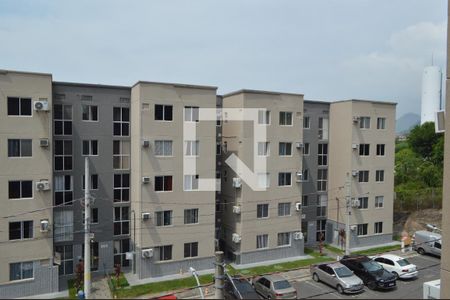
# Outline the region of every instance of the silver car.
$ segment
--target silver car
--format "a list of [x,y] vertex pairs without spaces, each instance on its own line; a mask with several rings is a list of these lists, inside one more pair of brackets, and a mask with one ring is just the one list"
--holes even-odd
[[348,268],[342,264],[338,262],[335,263],[315,265],[311,265],[310,270],[313,277],[313,280],[317,282],[321,281],[337,289],[340,294],[349,293],[357,293],[362,291],[364,287],[363,281],[358,277]]
[[285,278],[279,275],[267,275],[256,279],[253,283],[256,292],[262,296],[266,299],[297,299],[297,292]]

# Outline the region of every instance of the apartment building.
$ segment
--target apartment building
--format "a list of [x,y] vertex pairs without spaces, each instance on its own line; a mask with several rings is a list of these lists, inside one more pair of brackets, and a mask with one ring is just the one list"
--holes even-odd
[[[216,146],[216,120],[206,121],[199,119],[204,113],[200,110],[207,108],[216,111],[216,87],[146,82],[138,82],[132,87],[131,96],[131,208],[136,217],[134,226],[135,230],[131,238],[136,250],[136,271],[138,279],[189,272],[190,266],[197,270],[213,269],[215,226],[215,208]],[[203,189],[203,182],[209,179],[213,184],[208,191]],[[193,129],[197,134],[191,134]]]
[[130,251],[130,225],[131,221],[130,202],[130,105],[131,90],[129,87],[74,83],[53,82],[53,120],[54,170],[54,217],[55,221],[54,248],[55,255],[61,257],[61,263],[59,267],[60,286],[65,287],[68,278],[73,278],[75,267],[79,260],[84,257],[84,180],[85,170],[84,159],[88,156],[90,168],[90,189],[93,202],[91,206],[91,231],[94,235],[91,244],[91,268],[94,276],[106,272],[112,272],[115,264],[119,264],[126,269],[130,267],[131,261],[126,259],[125,253]]
[[52,76],[48,74],[19,72],[0,70],[0,145],[1,149],[0,154],[0,208],[1,212],[0,227],[0,298],[9,298],[54,292],[58,290],[57,278],[58,274],[57,267],[53,267],[53,236],[52,225],[54,224],[52,212],[52,152],[53,146],[51,141],[52,131]]
[[304,100],[303,130],[303,159],[302,198],[302,230],[304,238],[305,246],[317,246],[320,241],[325,241],[326,237],[326,225],[327,215],[328,193],[327,178],[328,172],[329,118],[330,102]]
[[343,241],[343,235],[341,230],[345,228],[348,187],[350,191],[350,247],[355,248],[392,242],[393,222],[393,205],[395,134],[395,103],[359,100],[335,101],[330,106],[329,162],[328,175],[324,180],[328,180],[328,192],[329,198],[327,212],[328,218],[326,230],[326,240],[339,246]]
[[[301,158],[303,95],[249,90],[241,90],[223,96],[223,109],[222,140],[223,144],[221,181],[222,227],[220,238],[225,246],[226,256],[239,265],[299,256],[303,255],[303,240],[301,234],[301,212],[297,210],[301,202],[302,188],[301,180],[302,162]],[[252,178],[245,177],[243,168],[232,168],[227,162],[233,155],[237,156],[253,174]],[[263,136],[255,138],[255,132],[264,128],[267,133]],[[236,112],[242,112],[246,122],[232,116]],[[253,179],[253,188],[247,181]]]

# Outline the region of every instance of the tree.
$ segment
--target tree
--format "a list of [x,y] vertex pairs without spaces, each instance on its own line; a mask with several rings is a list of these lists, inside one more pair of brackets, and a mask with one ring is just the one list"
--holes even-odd
[[433,152],[433,145],[438,142],[439,136],[435,133],[435,129],[434,122],[427,122],[421,125],[418,125],[413,128],[408,136],[408,142],[414,152],[415,152],[421,156],[425,159],[431,159]]

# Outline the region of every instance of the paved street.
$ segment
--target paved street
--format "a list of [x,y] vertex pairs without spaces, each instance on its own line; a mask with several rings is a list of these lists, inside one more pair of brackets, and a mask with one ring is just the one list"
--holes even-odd
[[390,291],[373,291],[365,287],[365,291],[356,295],[341,295],[334,289],[322,283],[317,283],[309,278],[307,280],[303,279],[291,280],[291,282],[297,290],[300,298],[319,299],[331,298],[342,299],[348,298],[365,299],[375,299],[379,298],[384,299],[413,299],[422,298],[422,290],[423,282],[434,280],[440,278],[440,272],[439,268],[440,260],[441,259],[429,256],[416,256],[408,259],[411,263],[416,264],[419,271],[419,277],[414,280],[401,280],[397,281],[397,288]]

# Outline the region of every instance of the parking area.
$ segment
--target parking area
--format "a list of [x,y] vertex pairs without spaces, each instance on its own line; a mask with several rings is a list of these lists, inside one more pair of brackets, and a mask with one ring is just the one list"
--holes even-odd
[[388,291],[370,290],[366,287],[362,293],[354,295],[341,295],[334,289],[325,284],[314,282],[310,277],[309,279],[291,280],[291,284],[295,287],[300,298],[305,299],[335,299],[355,298],[358,299],[375,299],[379,298],[384,299],[418,299],[422,298],[422,283],[440,278],[440,259],[435,257],[425,255],[423,256],[418,255],[407,259],[412,263],[416,265],[419,271],[419,275],[418,278],[411,280],[397,280],[397,288]]

